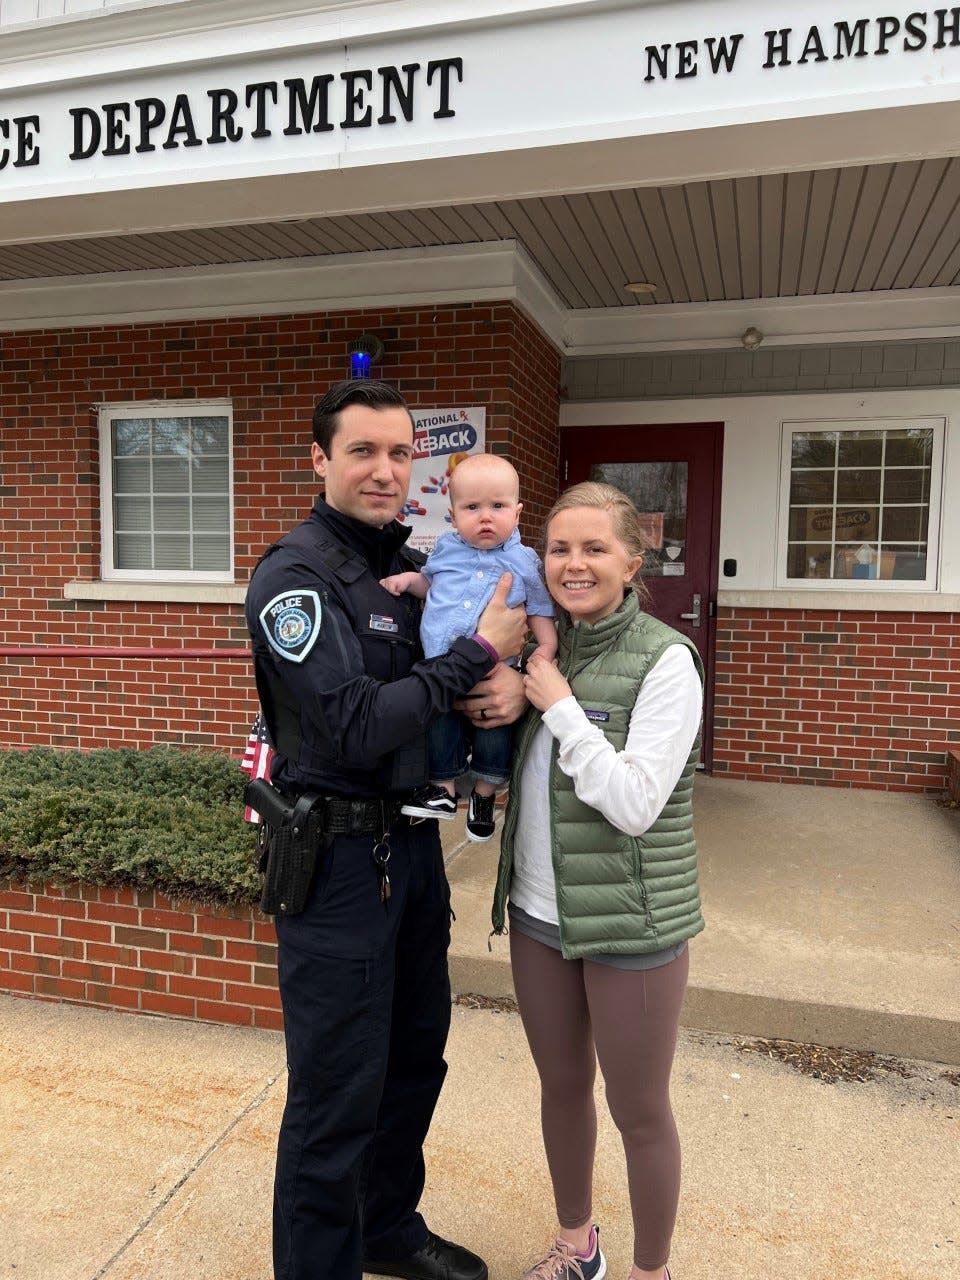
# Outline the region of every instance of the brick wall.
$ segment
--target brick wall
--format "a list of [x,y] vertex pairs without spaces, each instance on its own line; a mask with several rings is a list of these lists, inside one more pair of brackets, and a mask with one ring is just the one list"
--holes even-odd
[[941,793],[947,784],[947,748],[960,742],[960,670],[955,659],[960,643],[960,614],[859,612],[723,608],[718,609],[714,754],[713,773],[734,778]]
[[396,382],[412,406],[485,405],[489,445],[515,459],[524,476],[525,534],[533,534],[557,492],[559,355],[512,302],[108,327],[4,334],[0,368],[0,645],[196,648],[221,650],[216,658],[155,657],[5,656],[0,716],[12,730],[5,745],[132,746],[169,743],[234,751],[248,729],[255,697],[246,659],[246,631],[240,606],[64,600],[65,581],[98,579],[100,562],[97,406],[151,398],[231,400],[234,414],[235,539],[237,582],[244,583],[263,548],[308,512],[318,488],[308,458],[312,405],[330,382],[347,375],[347,341],[367,329],[383,338],[386,355],[377,375]]
[[274,925],[253,908],[209,908],[187,901],[175,903],[155,892],[76,885],[61,889],[51,885],[29,886],[8,882],[0,885],[0,991],[58,1001],[271,1029],[282,1027],[276,972],[276,951]]

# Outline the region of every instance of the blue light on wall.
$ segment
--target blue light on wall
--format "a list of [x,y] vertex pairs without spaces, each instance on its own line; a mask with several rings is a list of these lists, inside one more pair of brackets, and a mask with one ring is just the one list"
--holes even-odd
[[366,379],[370,377],[371,366],[378,363],[382,360],[384,349],[382,341],[374,334],[362,333],[358,338],[348,344],[348,352],[350,363],[350,379]]

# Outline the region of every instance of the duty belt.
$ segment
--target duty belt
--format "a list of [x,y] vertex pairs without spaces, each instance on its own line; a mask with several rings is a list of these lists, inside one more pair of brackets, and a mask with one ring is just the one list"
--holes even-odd
[[312,812],[321,830],[330,834],[358,834],[371,833],[380,835],[401,819],[401,802],[334,796],[320,796]]
[[261,814],[266,823],[275,828],[289,828],[295,836],[311,832],[328,834],[373,834],[380,837],[401,819],[401,801],[358,797],[347,797],[310,792],[300,794],[281,792],[264,779],[254,779],[245,787],[245,802],[252,809]]

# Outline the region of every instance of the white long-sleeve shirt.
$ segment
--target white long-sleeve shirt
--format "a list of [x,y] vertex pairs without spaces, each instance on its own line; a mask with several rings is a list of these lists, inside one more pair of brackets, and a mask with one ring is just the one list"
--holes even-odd
[[560,700],[547,711],[529,747],[520,782],[520,801],[514,845],[514,868],[509,900],[530,915],[553,924],[558,923],[550,841],[549,806],[549,775],[552,738],[558,739],[558,767],[573,780],[577,798],[599,811],[616,828],[635,837],[643,834],[655,821],[679,780],[699,728],[702,708],[702,688],[690,653],[684,645],[669,645],[644,680],[631,715],[625,748],[618,753],[599,728],[589,720],[573,695]]

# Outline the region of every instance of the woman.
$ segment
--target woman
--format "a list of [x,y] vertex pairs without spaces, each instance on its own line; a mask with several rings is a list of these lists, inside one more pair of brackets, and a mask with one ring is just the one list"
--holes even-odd
[[591,1204],[596,1127],[593,1086],[597,1059],[604,1077],[607,1100],[624,1144],[634,1231],[634,1261],[629,1280],[670,1280],[666,1266],[679,1196],[680,1150],[669,1098],[669,1081],[688,967],[687,940],[702,929],[691,802],[700,738],[703,667],[692,642],[640,610],[643,535],[637,510],[625,495],[607,485],[587,481],[563,493],[547,518],[545,582],[559,609],[558,664],[532,657],[523,681],[532,708],[518,734],[493,912],[494,930],[503,932],[508,896],[511,961],[520,1014],[541,1081],[541,1122],[558,1217],[557,1241],[526,1274],[526,1280],[600,1280],[606,1269]]

